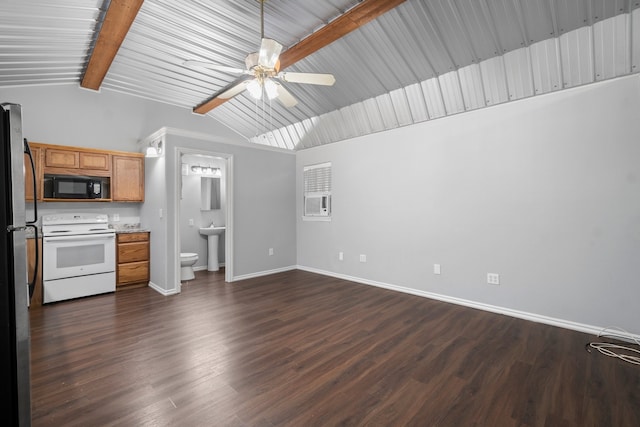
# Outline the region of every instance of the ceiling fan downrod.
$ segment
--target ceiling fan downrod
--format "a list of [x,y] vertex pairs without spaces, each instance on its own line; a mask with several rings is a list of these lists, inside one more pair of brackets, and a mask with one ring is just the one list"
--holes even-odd
[[261,5],[261,41],[264,37],[264,4],[266,0],[259,0],[259,1]]

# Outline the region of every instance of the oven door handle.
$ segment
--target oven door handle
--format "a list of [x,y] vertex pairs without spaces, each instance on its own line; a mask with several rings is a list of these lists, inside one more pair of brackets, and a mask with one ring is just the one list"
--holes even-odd
[[111,240],[115,239],[115,234],[91,234],[89,235],[62,236],[48,237],[44,238],[44,242],[68,242],[77,241],[100,240]]

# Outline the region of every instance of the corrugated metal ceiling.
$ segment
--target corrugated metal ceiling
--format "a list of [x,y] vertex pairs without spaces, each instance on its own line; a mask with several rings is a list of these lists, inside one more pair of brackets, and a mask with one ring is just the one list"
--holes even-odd
[[[408,0],[395,9],[286,69],[290,71],[333,73],[338,81],[333,87],[285,84],[300,103],[289,110],[278,103],[262,104],[243,94],[208,113],[252,142],[292,149],[301,149],[561,89],[636,72],[639,57],[638,2],[616,0]],[[257,0],[146,0],[131,28],[101,87],[191,109],[236,79],[237,75],[182,66],[184,59],[205,61],[243,69],[245,55],[258,49],[260,38],[260,9]],[[0,4],[0,86],[79,84],[108,3],[101,0],[60,0],[54,3],[40,0],[3,0]],[[265,34],[288,48],[360,2],[356,0],[269,0],[265,5]]]

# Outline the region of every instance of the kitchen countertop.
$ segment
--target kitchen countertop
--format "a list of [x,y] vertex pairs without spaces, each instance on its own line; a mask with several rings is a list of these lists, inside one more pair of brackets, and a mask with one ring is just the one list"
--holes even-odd
[[123,229],[116,229],[116,234],[134,233],[141,232],[148,232],[151,230],[144,228],[127,228]]
[[[115,230],[116,234],[132,233],[143,232],[150,232],[149,228],[144,228],[139,225],[141,224],[120,224],[116,225],[111,223],[110,228]],[[25,237],[29,239],[34,237],[34,231],[32,227],[28,227],[26,230]],[[40,227],[38,227],[38,237],[41,238],[42,236],[42,231]]]
[[149,232],[149,229],[141,227],[140,223],[129,223],[127,224],[110,224],[109,227],[115,230],[116,234],[132,233],[141,232]]

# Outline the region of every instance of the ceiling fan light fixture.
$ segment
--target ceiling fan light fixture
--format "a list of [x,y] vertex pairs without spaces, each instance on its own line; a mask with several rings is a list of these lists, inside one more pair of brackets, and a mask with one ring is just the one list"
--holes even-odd
[[269,79],[267,79],[264,83],[264,85],[265,91],[269,100],[271,100],[277,97],[278,97],[278,88],[276,84],[273,80]]
[[262,95],[262,88],[260,83],[257,79],[253,79],[249,84],[248,83],[246,88],[249,93],[253,98],[257,99],[261,99]]
[[272,69],[276,66],[281,52],[283,47],[282,45],[273,39],[263,38],[261,44],[259,52],[259,57],[258,62],[261,66]]
[[246,56],[245,61],[246,69],[249,70],[253,70],[258,64],[259,57],[259,53],[257,51]]
[[[198,66],[205,64],[205,68],[228,73],[243,74],[250,77],[240,77],[222,89],[209,100],[194,108],[194,112],[204,114],[246,90],[255,100],[276,99],[287,108],[292,108],[298,104],[296,98],[278,81],[328,86],[332,86],[335,82],[335,77],[330,74],[292,72],[280,72],[281,64],[279,57],[283,49],[283,45],[273,39],[264,37],[264,3],[268,0],[257,0],[260,4],[261,43],[258,51],[248,54],[245,58],[246,69],[243,70],[209,63],[201,63],[197,61],[185,61],[186,65]],[[383,3],[385,0],[372,0],[370,1]],[[286,65],[291,65],[289,57]],[[262,106],[264,111],[265,104],[263,100]],[[259,105],[256,104],[256,112]],[[318,50],[315,47],[312,51]]]

